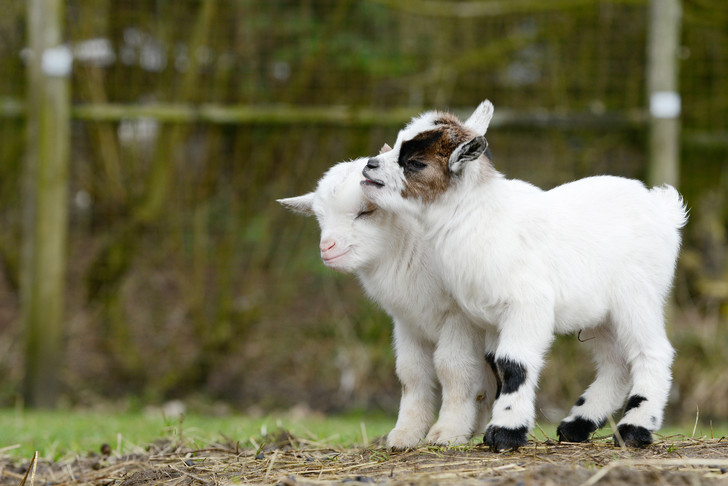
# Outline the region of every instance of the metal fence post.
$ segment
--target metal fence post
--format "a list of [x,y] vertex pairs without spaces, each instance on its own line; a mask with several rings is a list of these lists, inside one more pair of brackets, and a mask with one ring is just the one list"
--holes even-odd
[[24,231],[21,285],[22,318],[25,335],[25,378],[23,391],[25,403],[32,407],[52,407],[56,405],[58,390],[58,377],[62,362],[62,327],[64,308],[68,208],[68,192],[70,133],[70,112],[69,79],[72,63],[72,55],[69,47],[62,44],[64,9],[63,0],[29,0],[27,5],[29,42],[31,54],[28,65],[27,118],[27,152],[24,170],[23,205]]
[[647,59],[647,84],[649,108],[649,155],[648,182],[653,185],[667,183],[677,187],[679,183],[680,121],[681,99],[678,90],[678,53],[682,10],[680,0],[651,0],[649,9]]

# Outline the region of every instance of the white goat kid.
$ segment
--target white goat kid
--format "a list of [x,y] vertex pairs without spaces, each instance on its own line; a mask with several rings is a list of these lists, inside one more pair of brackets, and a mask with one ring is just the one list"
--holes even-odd
[[[586,441],[630,395],[616,434],[629,446],[642,447],[652,443],[652,432],[660,427],[670,387],[673,350],[665,334],[663,310],[672,281],[680,244],[680,231],[687,218],[682,199],[675,189],[667,185],[649,190],[639,181],[607,176],[586,178],[545,191],[523,181],[506,179],[492,166],[485,138],[446,113],[430,112],[417,117],[399,133],[394,149],[371,159],[363,172],[365,197],[385,210],[420,216],[427,231],[424,243],[433,250],[433,266],[462,310],[481,326],[497,328],[498,342],[495,359],[503,385],[483,440],[493,450],[513,449],[525,444],[535,416],[534,399],[538,376],[554,334],[590,329],[597,338],[591,341],[597,370],[595,382],[585,391],[557,429],[560,441]],[[492,103],[484,101],[473,116],[489,120],[493,112]]]
[[[297,212],[317,217],[321,230],[321,257],[326,265],[339,271],[355,273],[368,294],[393,317],[397,375],[402,385],[402,395],[396,427],[388,434],[387,445],[395,450],[415,447],[425,440],[430,443],[449,445],[467,443],[474,434],[484,431],[488,404],[495,399],[497,385],[492,352],[488,364],[484,358],[486,340],[482,329],[466,321],[428,266],[421,242],[421,230],[417,221],[379,210],[363,198],[360,182],[367,159],[337,164],[327,172],[319,182],[316,191],[297,197],[278,200],[281,204]],[[438,419],[434,426],[437,398],[437,378],[442,385],[442,404]]]

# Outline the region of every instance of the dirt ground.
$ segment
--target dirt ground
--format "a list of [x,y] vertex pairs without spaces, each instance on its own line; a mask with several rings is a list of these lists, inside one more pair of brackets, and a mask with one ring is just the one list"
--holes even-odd
[[255,449],[242,449],[233,444],[212,444],[205,448],[196,450],[166,441],[150,445],[145,452],[124,456],[115,456],[106,445],[103,450],[70,460],[53,463],[43,461],[19,463],[8,458],[0,458],[0,485],[74,485],[78,484],[138,486],[155,484],[172,486],[181,485],[275,484],[285,485],[370,484],[402,485],[491,484],[514,486],[545,485],[675,485],[728,484],[728,439],[692,439],[681,437],[663,438],[644,450],[625,450],[615,447],[608,440],[598,440],[585,444],[560,444],[549,441],[535,441],[515,452],[497,454],[479,446],[448,449],[429,447],[403,452],[389,452],[378,441],[366,448],[334,449],[279,431],[267,444]]

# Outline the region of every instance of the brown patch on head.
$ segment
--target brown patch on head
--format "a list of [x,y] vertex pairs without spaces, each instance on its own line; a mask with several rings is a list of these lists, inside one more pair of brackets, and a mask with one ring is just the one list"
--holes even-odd
[[448,125],[458,127],[463,130],[465,130],[464,127],[456,116],[450,113],[444,112],[437,112],[438,118],[434,119],[433,124],[437,126],[444,125]]
[[402,192],[403,198],[419,198],[429,203],[447,190],[451,181],[451,175],[448,164],[450,156],[459,145],[473,138],[475,134],[461,124],[455,116],[443,113],[432,123],[437,127],[418,134],[413,138],[403,143],[399,154],[398,163],[405,173],[406,185]]

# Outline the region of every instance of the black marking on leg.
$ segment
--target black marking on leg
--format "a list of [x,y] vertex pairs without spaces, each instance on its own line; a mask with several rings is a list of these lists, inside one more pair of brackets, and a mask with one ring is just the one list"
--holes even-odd
[[580,417],[578,417],[572,421],[562,421],[557,430],[557,434],[560,442],[584,442],[588,441],[591,434],[600,428],[606,423],[605,418],[598,422]]
[[499,426],[489,425],[486,430],[483,441],[485,445],[489,447],[492,452],[498,452],[516,450],[520,447],[527,444],[527,438],[528,428],[525,426],[513,429]]
[[[641,426],[629,424],[623,424],[618,426],[618,431],[625,445],[634,448],[645,448],[653,442],[652,433],[647,429]],[[619,446],[619,442],[615,434],[613,438],[615,446]]]
[[495,357],[494,353],[488,353],[484,356],[486,361],[491,368],[495,376],[496,380],[496,393],[495,397],[496,399],[500,396],[502,389],[502,381],[496,364]]
[[647,398],[640,395],[632,395],[628,400],[624,412],[625,415],[631,410],[639,407],[642,402],[647,401]]
[[576,401],[575,406],[579,407],[580,406],[584,405],[585,401],[586,401],[584,397],[582,396]]
[[525,381],[526,380],[527,372],[525,366],[515,361],[505,358],[499,358],[496,362],[503,383],[502,388],[502,394],[508,394],[516,392]]

